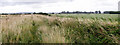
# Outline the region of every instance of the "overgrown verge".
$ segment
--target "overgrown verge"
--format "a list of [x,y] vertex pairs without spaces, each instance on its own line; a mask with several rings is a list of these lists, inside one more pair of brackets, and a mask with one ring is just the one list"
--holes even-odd
[[28,16],[18,17],[9,17],[9,19],[7,20],[3,20],[2,31],[2,42],[5,43],[119,43],[120,41],[120,31],[118,26],[120,25],[116,22],[110,21],[105,21],[107,22],[102,21],[102,18],[101,20],[87,19],[82,19],[76,18],[78,19],[68,18],[63,18],[53,17],[38,15],[40,16],[34,16],[26,17]]

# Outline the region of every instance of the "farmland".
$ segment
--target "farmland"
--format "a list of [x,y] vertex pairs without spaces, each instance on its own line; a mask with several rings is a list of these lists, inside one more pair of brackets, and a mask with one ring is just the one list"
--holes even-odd
[[41,15],[11,15],[6,16],[0,15],[1,19],[0,17],[1,22],[0,22],[1,24],[0,25],[2,26],[1,30],[2,34],[2,42],[5,43],[120,43],[120,30],[118,26],[119,26],[118,21],[118,15],[116,14],[51,14],[51,16]]

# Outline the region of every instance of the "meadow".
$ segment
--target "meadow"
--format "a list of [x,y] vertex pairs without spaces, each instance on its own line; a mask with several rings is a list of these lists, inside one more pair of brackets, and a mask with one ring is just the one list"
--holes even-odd
[[1,23],[0,21],[2,35],[2,39],[1,39],[3,43],[120,43],[120,31],[119,26],[120,24],[118,24],[118,15],[116,14],[51,14],[51,16],[41,15],[11,15],[3,16],[5,15],[0,15],[1,19],[0,17]]

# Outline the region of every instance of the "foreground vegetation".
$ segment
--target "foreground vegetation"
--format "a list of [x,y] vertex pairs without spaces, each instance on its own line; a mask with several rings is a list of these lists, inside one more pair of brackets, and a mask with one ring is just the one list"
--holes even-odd
[[1,16],[2,18],[0,20],[2,20],[2,42],[5,43],[120,43],[120,30],[118,26],[119,26],[117,18],[118,18],[117,15],[103,15],[99,16],[95,15],[92,14],[88,16],[89,15],[84,14],[83,16],[83,14],[79,15],[68,15],[62,14],[64,15],[60,15],[56,14],[58,15],[47,16],[43,15],[28,15],[18,16],[20,15],[14,16],[16,15],[12,16]]

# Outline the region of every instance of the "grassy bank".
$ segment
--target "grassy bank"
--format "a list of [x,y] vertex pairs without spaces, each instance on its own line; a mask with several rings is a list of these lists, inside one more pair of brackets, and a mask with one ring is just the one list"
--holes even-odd
[[[118,22],[116,18],[117,18],[117,15],[112,15],[97,16],[97,19],[95,15],[91,16],[84,15],[78,16],[73,15],[75,16],[66,15],[68,16],[58,15],[47,16],[41,15],[35,15],[33,16],[29,15],[25,16],[25,15],[23,16],[8,16],[4,17],[1,19],[0,20],[2,20],[2,42],[5,43],[119,43],[120,41],[120,31],[118,27]],[[110,17],[111,16],[111,19]],[[107,18],[108,17],[110,18]]]

